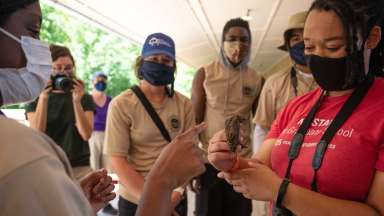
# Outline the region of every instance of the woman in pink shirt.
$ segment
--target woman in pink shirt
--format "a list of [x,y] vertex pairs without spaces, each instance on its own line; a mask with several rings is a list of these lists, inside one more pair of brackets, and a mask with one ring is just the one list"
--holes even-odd
[[[218,132],[210,142],[208,160],[218,169],[222,171],[219,176],[226,179],[236,190],[248,198],[271,202],[271,215],[359,215],[384,215],[384,111],[384,99],[383,95],[384,79],[373,77],[376,72],[370,69],[383,68],[383,65],[369,65],[371,58],[371,50],[375,49],[381,40],[381,29],[377,24],[383,12],[384,4],[382,0],[315,0],[311,6],[306,22],[304,32],[305,52],[309,66],[320,88],[291,101],[278,115],[260,151],[250,160],[246,160],[229,151],[224,132]],[[379,51],[372,55],[383,52],[382,46]]]

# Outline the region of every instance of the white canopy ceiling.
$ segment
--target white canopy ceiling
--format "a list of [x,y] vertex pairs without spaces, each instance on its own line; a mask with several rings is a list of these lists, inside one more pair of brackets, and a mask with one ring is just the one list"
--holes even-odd
[[156,32],[163,32],[169,35],[175,40],[177,57],[181,61],[196,68],[207,63],[216,57],[219,49],[222,29],[226,21],[232,18],[245,16],[250,8],[250,14],[253,18],[250,22],[253,42],[251,66],[259,72],[266,71],[285,57],[285,53],[275,48],[283,41],[282,34],[288,23],[289,16],[297,12],[308,9],[313,0],[134,0],[49,0],[74,12],[94,22],[103,27],[139,44],[143,43],[147,35]]

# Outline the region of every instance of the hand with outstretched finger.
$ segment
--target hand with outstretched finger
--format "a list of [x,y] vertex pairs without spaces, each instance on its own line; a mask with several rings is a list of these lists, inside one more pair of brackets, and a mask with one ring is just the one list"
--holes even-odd
[[203,156],[203,152],[198,146],[198,135],[206,129],[206,125],[207,124],[203,123],[190,129],[189,130],[173,139],[171,143],[163,150],[149,174],[150,178],[164,181],[172,190],[176,188],[181,186],[185,186],[192,178],[201,174],[205,171],[204,161]]

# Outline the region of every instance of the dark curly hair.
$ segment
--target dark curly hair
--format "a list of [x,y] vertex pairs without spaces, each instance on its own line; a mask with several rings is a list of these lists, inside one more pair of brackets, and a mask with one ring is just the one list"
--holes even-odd
[[[364,76],[364,62],[363,53],[360,47],[358,47],[358,40],[363,38],[364,43],[373,27],[381,23],[382,19],[384,4],[384,0],[315,0],[308,11],[317,10],[331,11],[335,12],[340,19],[344,28],[346,43],[346,50],[348,54],[347,58],[348,64],[348,75],[346,81],[346,86],[357,81],[355,80],[361,80]],[[383,66],[382,58],[383,50],[383,42],[371,53],[370,72],[376,75],[381,75]]]

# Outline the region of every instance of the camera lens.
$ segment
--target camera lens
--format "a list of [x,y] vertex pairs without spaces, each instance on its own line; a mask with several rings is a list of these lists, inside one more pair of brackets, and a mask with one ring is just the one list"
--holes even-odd
[[62,80],[61,78],[60,84],[60,88],[65,91],[71,90],[70,89],[71,85],[71,81],[69,79],[65,78],[63,78]]
[[55,81],[54,86],[56,86],[56,89],[61,90],[63,90],[65,92],[69,92],[72,88],[73,90],[73,81],[67,77],[65,76],[61,76],[59,77],[55,77],[57,78],[53,81]]

